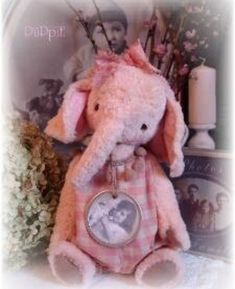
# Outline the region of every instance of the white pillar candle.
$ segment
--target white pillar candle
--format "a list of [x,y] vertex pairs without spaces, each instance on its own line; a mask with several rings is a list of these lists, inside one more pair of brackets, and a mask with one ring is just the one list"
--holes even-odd
[[202,64],[191,71],[189,82],[189,125],[199,125],[216,124],[216,91],[215,93],[216,87],[216,70]]

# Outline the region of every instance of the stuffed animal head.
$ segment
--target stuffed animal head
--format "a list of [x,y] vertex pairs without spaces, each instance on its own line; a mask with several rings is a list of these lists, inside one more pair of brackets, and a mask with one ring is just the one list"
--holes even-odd
[[181,147],[184,136],[185,130],[181,108],[175,99],[174,95],[167,82],[148,61],[138,41],[128,49],[125,54],[118,56],[113,54],[101,53],[97,56],[95,65],[90,71],[85,79],[72,84],[65,95],[63,104],[56,117],[49,121],[46,133],[66,143],[74,141],[88,129],[92,129],[94,133],[91,141],[81,159],[77,171],[77,178],[81,184],[88,182],[99,170],[112,154],[114,159],[125,159],[140,145],[147,144],[160,161],[165,161],[170,165],[171,176],[177,176],[181,174],[184,167]]

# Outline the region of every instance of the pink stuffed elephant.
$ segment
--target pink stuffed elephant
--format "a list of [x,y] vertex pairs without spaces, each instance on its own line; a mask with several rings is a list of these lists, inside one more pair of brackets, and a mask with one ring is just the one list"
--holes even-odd
[[[171,267],[171,280],[167,280],[169,285],[174,284],[182,274],[182,266],[179,251],[188,249],[190,244],[185,225],[182,220],[178,207],[172,184],[161,169],[159,162],[165,162],[170,166],[170,177],[176,177],[182,174],[184,167],[182,149],[185,133],[185,126],[180,105],[175,100],[174,95],[167,82],[148,61],[138,41],[130,47],[125,53],[119,56],[103,52],[98,54],[94,66],[89,72],[86,78],[71,85],[65,95],[63,103],[57,115],[50,120],[46,129],[47,134],[65,143],[73,142],[77,140],[89,130],[93,131],[92,139],[84,153],[75,157],[72,161],[68,170],[64,187],[61,194],[60,203],[57,211],[56,222],[49,249],[49,261],[53,272],[61,281],[72,282],[86,281],[92,278],[98,270],[126,274],[134,273],[136,279],[139,284],[143,283],[148,272],[156,268],[156,272],[167,264]],[[118,191],[122,191],[136,203],[141,210],[138,230],[131,240],[118,246],[109,246],[98,241],[92,235],[87,226],[87,210],[93,199],[103,191],[112,190],[113,178],[110,183],[110,163],[117,164],[116,171]],[[94,211],[95,218],[103,212],[101,207],[97,207]],[[110,237],[121,238],[121,230],[117,235],[113,229]],[[123,217],[116,214],[112,221]]]

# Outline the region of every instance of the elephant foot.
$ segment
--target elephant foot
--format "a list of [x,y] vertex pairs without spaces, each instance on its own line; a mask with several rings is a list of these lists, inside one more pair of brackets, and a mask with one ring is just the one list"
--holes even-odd
[[70,284],[70,285],[74,284],[85,283],[89,282],[96,273],[96,268],[95,264],[88,256],[78,249],[75,245],[71,243],[66,241],[62,241],[55,247],[49,252],[49,262],[54,276],[66,285]]
[[152,253],[143,260],[137,267],[135,272],[135,276],[136,280],[139,285],[144,285],[150,288],[154,287],[159,289],[162,288],[166,289],[167,288],[171,288],[175,286],[181,279],[183,274],[183,265],[179,253],[173,250],[167,248],[163,248],[156,251]]

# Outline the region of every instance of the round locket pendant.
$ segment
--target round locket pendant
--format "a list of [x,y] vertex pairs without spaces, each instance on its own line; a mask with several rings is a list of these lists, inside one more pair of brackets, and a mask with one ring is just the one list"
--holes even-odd
[[91,237],[99,243],[106,246],[111,247],[120,247],[129,243],[134,240],[139,230],[141,221],[141,210],[139,206],[135,200],[127,194],[122,192],[118,192],[117,196],[113,197],[112,191],[105,191],[100,193],[93,198],[88,205],[85,216],[86,224],[87,229]]

